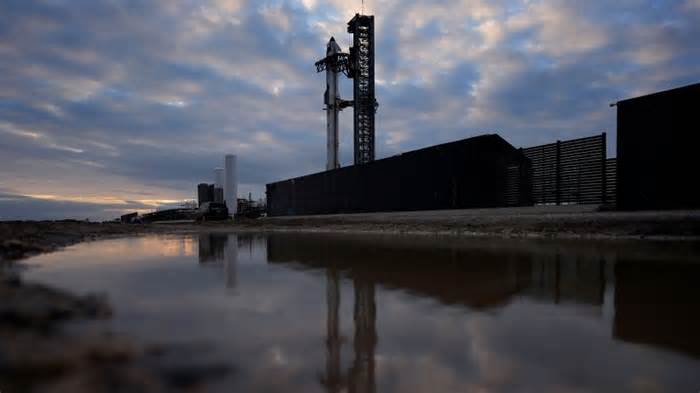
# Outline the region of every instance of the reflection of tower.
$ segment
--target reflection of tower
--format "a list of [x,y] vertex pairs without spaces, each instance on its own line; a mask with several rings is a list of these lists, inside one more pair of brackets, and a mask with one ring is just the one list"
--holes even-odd
[[234,217],[237,212],[237,156],[228,154],[225,157],[224,176],[224,198],[230,215]]
[[355,295],[354,316],[355,331],[354,342],[355,359],[351,370],[350,381],[350,392],[372,393],[376,391],[375,380],[375,353],[377,342],[376,323],[375,287],[373,282],[359,278],[355,278],[353,282]]
[[199,236],[199,265],[220,268],[223,264],[223,269],[227,288],[235,288],[237,284],[238,245],[238,236],[234,234],[210,233],[201,233]]
[[326,273],[327,281],[326,297],[327,305],[327,312],[326,363],[326,372],[325,376],[321,378],[321,383],[326,387],[326,391],[330,393],[335,392],[340,392],[342,386],[341,363],[341,340],[339,326],[339,309],[340,301],[339,274],[336,268],[328,268]]
[[228,236],[226,248],[224,250],[224,271],[226,283],[226,287],[232,289],[236,287],[237,283],[237,274],[238,252],[238,242],[237,235],[232,234]]
[[199,235],[199,262],[201,265],[212,264],[217,264],[222,262],[224,258],[224,250],[228,241],[228,235],[211,233],[203,233]]

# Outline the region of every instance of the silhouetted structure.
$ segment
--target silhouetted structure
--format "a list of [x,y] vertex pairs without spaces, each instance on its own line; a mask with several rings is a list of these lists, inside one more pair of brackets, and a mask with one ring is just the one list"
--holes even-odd
[[697,181],[699,168],[697,150],[700,143],[700,125],[698,107],[700,100],[700,83],[641,97],[624,100],[617,103],[618,133],[617,137],[618,207],[625,210],[646,209],[700,208],[700,182]]
[[121,216],[119,221],[123,224],[132,224],[136,222],[137,222],[138,217],[138,213],[137,212],[133,212],[133,213],[126,214]]
[[475,137],[422,149],[360,165],[323,172],[267,185],[268,214],[276,216],[303,214],[322,214],[467,208],[530,205],[529,174],[529,161],[520,151],[495,134]]
[[197,212],[196,209],[186,208],[177,208],[175,209],[170,209],[157,211],[150,213],[145,214],[140,217],[140,221],[144,223],[162,222],[167,221],[190,220],[194,220]]
[[368,163],[375,160],[375,113],[378,105],[375,96],[375,65],[374,16],[356,14],[348,24],[348,33],[353,34],[353,45],[350,49],[348,76],[353,79],[354,129],[354,159],[355,165]]
[[614,176],[608,181],[606,146],[607,141],[606,134],[602,134],[596,136],[552,143],[523,149],[525,156],[531,160],[532,176],[532,199],[535,204],[605,204],[610,199],[614,201],[614,197],[608,198],[608,182],[614,182]]
[[198,205],[200,206],[206,202],[213,202],[215,197],[214,192],[215,186],[212,184],[200,183],[197,188],[198,192]]

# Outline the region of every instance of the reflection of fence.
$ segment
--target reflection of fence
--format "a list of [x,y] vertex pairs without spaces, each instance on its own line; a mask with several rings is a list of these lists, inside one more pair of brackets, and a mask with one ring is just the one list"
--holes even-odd
[[594,204],[607,203],[608,194],[607,189],[610,182],[606,180],[610,172],[606,167],[606,133],[596,136],[566,141],[558,141],[554,143],[522,149],[525,156],[532,161],[532,196],[534,204]]

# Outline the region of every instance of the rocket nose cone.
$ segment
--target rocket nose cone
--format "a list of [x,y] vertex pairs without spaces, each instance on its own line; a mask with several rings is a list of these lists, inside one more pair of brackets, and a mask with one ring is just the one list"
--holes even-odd
[[336,42],[333,36],[331,38],[328,43],[327,48],[327,53],[328,55],[332,54],[339,53],[342,51],[338,44]]

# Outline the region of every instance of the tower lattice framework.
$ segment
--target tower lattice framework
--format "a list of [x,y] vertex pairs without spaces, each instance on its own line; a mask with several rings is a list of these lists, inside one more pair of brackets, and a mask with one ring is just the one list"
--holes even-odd
[[348,33],[353,34],[353,47],[350,48],[349,77],[354,79],[354,161],[356,165],[375,161],[375,114],[378,106],[375,95],[375,59],[374,54],[375,50],[374,35],[374,16],[356,14],[354,18],[348,23]]

